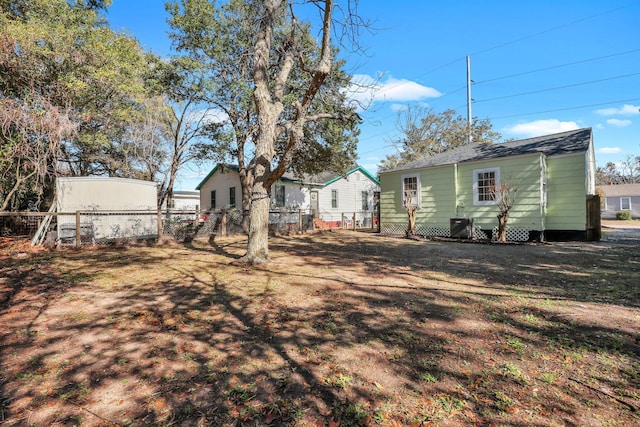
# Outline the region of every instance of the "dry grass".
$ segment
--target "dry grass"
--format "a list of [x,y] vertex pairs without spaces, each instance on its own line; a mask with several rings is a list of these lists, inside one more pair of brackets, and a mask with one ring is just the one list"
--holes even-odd
[[429,425],[636,425],[640,423],[640,286],[637,279],[640,263],[637,246],[617,244],[492,245],[413,241],[361,233],[337,232],[271,240],[272,264],[253,270],[231,263],[245,251],[243,239],[149,247],[88,249],[3,256],[0,271],[0,421],[7,425]]

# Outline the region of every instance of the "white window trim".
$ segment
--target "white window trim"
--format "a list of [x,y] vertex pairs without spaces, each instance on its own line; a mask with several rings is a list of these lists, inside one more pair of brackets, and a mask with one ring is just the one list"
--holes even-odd
[[494,172],[495,176],[495,184],[496,188],[499,188],[500,182],[500,167],[495,167],[493,168],[489,168],[477,169],[473,170],[473,204],[477,206],[482,206],[495,205],[497,201],[493,200],[489,200],[479,201],[478,174],[481,173]]
[[[339,193],[337,189],[332,189],[331,192],[331,208],[334,209],[339,209]],[[335,202],[335,207],[334,204],[334,200]],[[335,193],[335,197],[334,199],[334,195]]]
[[417,189],[416,194],[417,192],[417,208],[421,208],[421,188],[422,190],[420,176],[419,174],[407,174],[401,176],[402,181],[402,185],[401,202],[402,206],[405,207],[405,179],[410,178],[416,178]]
[[[631,211],[632,209],[631,201],[631,197],[620,197],[620,209],[623,210],[627,210]],[[622,205],[624,199],[627,199],[629,207],[627,208],[623,208]]]

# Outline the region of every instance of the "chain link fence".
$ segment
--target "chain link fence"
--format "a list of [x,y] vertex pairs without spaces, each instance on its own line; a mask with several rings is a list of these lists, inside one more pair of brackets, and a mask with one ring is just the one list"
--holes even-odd
[[[215,235],[221,236],[243,234],[243,212],[238,209],[200,212],[192,210],[146,211],[89,211],[67,212],[0,212],[0,236],[30,239],[34,245],[63,246],[100,245],[146,241],[157,241],[159,236],[173,238],[179,242],[196,238],[208,238]],[[377,217],[371,212],[321,213],[303,210],[282,210],[269,211],[269,233],[284,235],[296,234],[319,229],[364,229],[377,227]]]

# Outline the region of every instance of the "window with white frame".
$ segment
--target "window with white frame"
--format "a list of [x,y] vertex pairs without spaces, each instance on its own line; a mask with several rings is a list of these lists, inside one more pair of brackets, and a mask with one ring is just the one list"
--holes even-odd
[[620,200],[620,209],[623,210],[631,210],[631,201],[630,197],[621,197]]
[[496,192],[499,187],[500,181],[500,168],[486,168],[484,169],[477,169],[473,171],[473,185],[474,205],[492,205],[496,204]]
[[369,195],[368,191],[361,191],[361,208],[363,211],[367,211],[369,210],[368,193]]
[[338,191],[336,190],[331,190],[331,207],[335,209],[336,208],[338,208]]
[[405,207],[409,206],[421,208],[420,185],[420,179],[419,175],[415,174],[416,175],[406,175],[402,176],[402,205]]
[[285,186],[283,185],[277,185],[276,187],[275,185],[274,195],[274,199],[275,207],[284,207],[285,205]]

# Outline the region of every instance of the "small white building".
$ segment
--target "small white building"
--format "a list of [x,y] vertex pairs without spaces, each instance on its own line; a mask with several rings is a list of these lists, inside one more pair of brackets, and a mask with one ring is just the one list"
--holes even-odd
[[157,238],[157,186],[155,182],[130,179],[105,177],[59,177],[56,181],[56,209],[58,213],[67,213],[71,215],[58,215],[57,228],[59,238],[64,244],[64,240],[75,240],[76,232],[76,213],[79,211],[81,234],[83,240],[100,243],[125,239]]
[[[200,193],[197,191],[186,191],[181,190],[173,192],[173,196],[170,208],[171,210],[192,211],[198,210],[200,207]],[[162,210],[166,209],[166,201],[162,205]]]
[[[287,173],[272,186],[271,197],[271,210],[301,210],[305,212],[312,213],[314,217],[329,226],[336,226],[340,224],[343,214],[347,214],[350,219],[355,212],[361,218],[369,217],[374,208],[374,193],[379,191],[379,181],[362,166],[355,166],[343,175],[329,172],[299,177]],[[209,210],[241,208],[241,187],[237,165],[218,164],[200,183],[196,188],[200,193],[200,206],[202,210]]]

